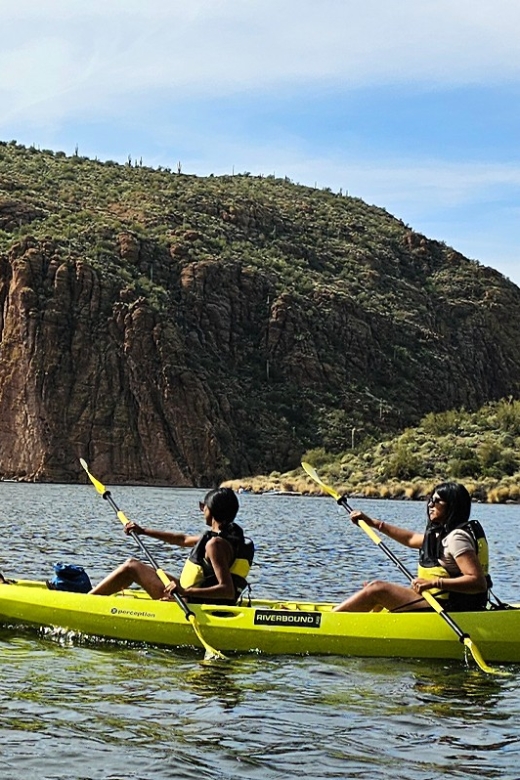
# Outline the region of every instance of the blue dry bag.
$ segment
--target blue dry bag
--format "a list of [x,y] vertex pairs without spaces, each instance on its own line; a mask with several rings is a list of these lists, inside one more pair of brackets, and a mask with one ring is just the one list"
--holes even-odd
[[55,575],[53,579],[47,581],[47,586],[51,589],[84,593],[89,592],[92,587],[91,582],[83,567],[77,565],[56,563],[54,566]]

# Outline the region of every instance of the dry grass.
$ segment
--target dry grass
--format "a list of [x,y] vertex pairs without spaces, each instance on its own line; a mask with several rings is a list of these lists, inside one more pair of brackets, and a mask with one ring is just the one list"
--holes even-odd
[[[379,483],[368,481],[363,481],[361,473],[357,472],[348,482],[341,482],[325,469],[320,477],[335,490],[342,495],[349,495],[359,498],[405,500],[424,500],[439,481],[422,481],[417,479],[411,482],[399,482],[395,480]],[[306,475],[294,471],[283,475],[275,472],[270,475],[228,481],[222,484],[232,488],[238,492],[246,491],[258,494],[275,491],[310,495],[325,495],[324,491]],[[472,480],[461,480],[468,490],[474,501],[497,504],[510,503],[520,503],[520,484],[511,477],[500,481],[487,479],[482,481]]]

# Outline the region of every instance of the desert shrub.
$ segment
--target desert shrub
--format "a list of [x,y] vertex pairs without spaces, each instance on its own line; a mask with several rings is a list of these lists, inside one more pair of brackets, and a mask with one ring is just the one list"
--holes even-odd
[[322,447],[307,450],[302,457],[302,461],[308,462],[316,468],[322,467],[333,462],[337,459],[337,456],[331,454]]
[[488,500],[488,490],[485,485],[480,483],[470,484],[471,485],[465,484],[473,500],[483,503],[486,503]]
[[496,415],[497,421],[501,429],[509,433],[516,435],[520,435],[520,401],[511,401],[504,399],[498,403],[496,409]]
[[479,475],[481,471],[481,465],[478,459],[472,451],[468,457],[461,456],[453,458],[448,461],[447,467],[448,475],[456,479],[467,477],[475,477]]
[[481,471],[483,476],[489,476],[499,479],[505,475],[511,475],[516,472],[518,465],[517,459],[513,451],[509,449],[503,449],[496,441],[489,441],[483,443],[478,452],[478,458],[481,464]]
[[409,484],[405,489],[405,497],[409,500],[418,500],[422,498],[425,494],[424,488],[421,484],[417,483]]
[[[455,445],[452,442],[450,447],[444,450],[447,461],[447,465],[449,472],[452,477],[461,476],[470,476],[480,474],[481,465],[476,452],[476,448],[466,443]],[[448,446],[451,443],[446,440]]]
[[393,454],[387,461],[383,468],[383,477],[387,479],[410,480],[421,474],[421,461],[406,444],[400,443]]
[[501,447],[494,441],[484,441],[480,447],[478,453],[479,460],[484,468],[492,466],[500,460],[502,453]]
[[508,500],[516,502],[520,501],[520,486],[517,481],[508,485],[507,484],[508,490]]
[[510,490],[506,487],[498,487],[500,488],[495,488],[488,491],[487,499],[489,503],[504,503],[510,499]]
[[425,432],[434,436],[442,436],[457,430],[461,421],[461,415],[459,411],[455,410],[450,410],[439,413],[430,413],[425,416],[421,422],[421,425]]
[[381,494],[381,490],[378,486],[371,484],[367,484],[363,486],[363,496],[366,498],[378,499],[382,497]]

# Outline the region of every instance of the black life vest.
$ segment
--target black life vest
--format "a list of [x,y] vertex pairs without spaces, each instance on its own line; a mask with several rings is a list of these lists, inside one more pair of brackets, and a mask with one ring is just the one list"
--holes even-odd
[[[445,578],[449,579],[450,576],[440,562],[443,552],[443,541],[449,533],[444,527],[430,523],[427,528],[419,555],[418,576],[425,579]],[[485,608],[488,600],[488,590],[481,593],[473,594],[449,592],[442,592],[432,589],[431,593],[446,606],[447,610],[458,611],[473,611]],[[488,589],[492,587],[492,583],[489,573],[489,548],[484,531],[479,521],[472,520],[457,528],[468,532],[473,540],[477,556],[487,580]]]
[[[254,555],[254,545],[251,539],[245,537],[242,529],[237,523],[230,523],[222,528],[220,532],[209,530],[204,533],[196,544],[184,565],[180,578],[180,583],[182,588],[199,587],[210,587],[218,583],[210,561],[206,557],[205,552],[207,543],[213,538],[220,537],[224,539],[231,545],[233,552],[233,560],[230,566],[230,571],[235,589],[235,598],[231,600],[214,599],[214,603],[230,605],[235,604],[247,584],[247,576],[250,570]],[[190,597],[188,593],[188,601],[195,603],[209,603],[207,598]]]

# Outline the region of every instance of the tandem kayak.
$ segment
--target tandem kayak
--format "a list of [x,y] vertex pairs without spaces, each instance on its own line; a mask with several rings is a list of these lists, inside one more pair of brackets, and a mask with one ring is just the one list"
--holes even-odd
[[[240,606],[190,605],[205,640],[223,652],[257,652],[269,654],[314,654],[352,656],[464,659],[464,647],[449,627],[435,612],[397,613],[386,612],[356,613],[334,613],[333,604],[285,600],[255,600]],[[173,647],[201,646],[190,622],[181,608],[175,602],[153,600],[141,589],[130,589],[111,596],[104,596],[49,590],[43,581],[17,580],[0,586],[0,622],[5,626],[15,626],[60,629],[87,637],[95,637]],[[487,661],[520,662],[520,604],[515,608],[456,614],[457,624],[470,635]]]

